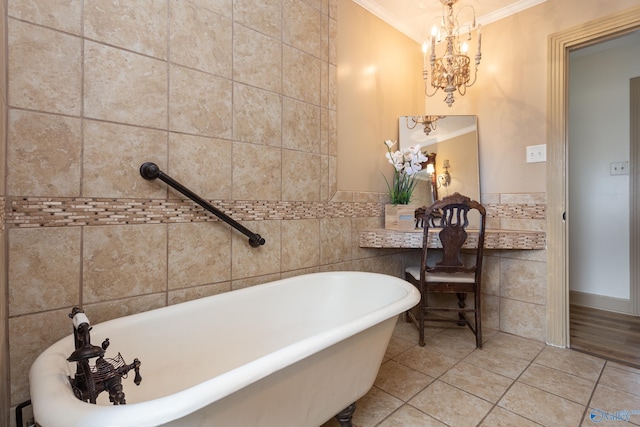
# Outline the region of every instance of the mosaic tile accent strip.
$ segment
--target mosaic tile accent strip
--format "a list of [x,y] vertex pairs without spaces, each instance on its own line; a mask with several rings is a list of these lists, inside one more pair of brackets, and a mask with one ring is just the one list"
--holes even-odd
[[490,203],[488,204],[484,204],[488,217],[498,218],[521,219],[546,219],[546,204],[504,204]]
[[[486,230],[484,249],[521,249],[526,250],[541,249],[545,249],[546,245],[546,236],[544,232],[513,231],[507,230]],[[392,230],[366,230],[359,233],[359,246],[373,248],[422,248],[423,234],[421,231],[411,232],[400,232]],[[437,248],[442,247],[436,232],[429,234],[428,247],[433,248]],[[471,233],[465,243],[465,247],[474,247],[477,243],[477,236]]]
[[[10,227],[38,227],[146,224],[215,221],[220,220],[190,200],[110,199],[88,198],[10,198],[6,211],[6,224]],[[384,205],[379,203],[327,202],[245,201],[234,201],[214,200],[208,202],[237,221],[284,220],[323,218],[377,217],[383,215]]]
[[[1,197],[0,202],[0,227],[39,227],[146,224],[215,221],[220,220],[188,199],[171,199],[167,200],[147,199],[69,198],[21,197]],[[384,204],[375,202],[331,202],[245,201],[211,200],[211,204],[238,221],[283,220],[335,218],[379,217],[384,215]],[[542,204],[487,204],[488,217],[497,218],[532,219],[544,219],[546,214],[546,206]]]

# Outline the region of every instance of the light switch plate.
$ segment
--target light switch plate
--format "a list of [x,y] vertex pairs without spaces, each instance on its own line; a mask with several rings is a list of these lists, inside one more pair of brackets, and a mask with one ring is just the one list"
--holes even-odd
[[546,160],[546,144],[540,144],[542,145],[526,146],[526,163],[545,162]]

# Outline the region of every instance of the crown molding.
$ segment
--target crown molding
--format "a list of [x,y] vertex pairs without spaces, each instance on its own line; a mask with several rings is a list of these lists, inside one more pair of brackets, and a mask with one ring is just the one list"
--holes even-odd
[[359,5],[368,11],[415,41],[422,44],[421,37],[422,39],[422,34],[411,29],[412,28],[396,16],[391,13],[388,9],[381,7],[378,3],[373,0],[353,0],[353,2]]
[[[416,30],[393,14],[389,10],[382,7],[374,0],[352,0],[357,4],[387,23],[402,33],[406,35],[421,45],[424,40],[423,34]],[[548,0],[518,0],[507,6],[501,8],[477,18],[478,24],[485,25],[497,21],[547,1]]]
[[520,0],[515,2],[508,6],[498,9],[493,12],[484,15],[478,18],[477,21],[479,24],[484,25],[494,22],[535,6],[542,3],[546,2],[548,0]]

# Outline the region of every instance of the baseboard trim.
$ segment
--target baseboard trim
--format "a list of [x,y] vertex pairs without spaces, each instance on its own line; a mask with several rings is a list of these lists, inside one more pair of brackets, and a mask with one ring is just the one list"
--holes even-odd
[[569,300],[570,304],[574,304],[582,306],[616,312],[626,314],[633,314],[632,305],[630,299],[624,299],[576,291],[569,291]]

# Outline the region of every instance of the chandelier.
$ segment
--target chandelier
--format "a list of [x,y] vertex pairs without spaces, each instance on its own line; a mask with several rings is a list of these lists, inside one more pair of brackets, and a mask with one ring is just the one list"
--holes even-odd
[[[423,132],[428,136],[431,132],[436,130],[436,123],[438,119],[445,118],[446,116],[425,115],[423,116],[406,116],[406,124],[407,128],[411,130],[415,128],[417,125],[419,123],[424,126]],[[411,120],[412,124],[409,124]]]
[[[467,34],[467,40],[471,40],[471,30],[476,28],[474,8],[470,5],[464,6],[454,15],[453,5],[458,0],[441,0],[443,7],[442,23],[439,28],[434,25],[431,34],[430,42],[431,50],[429,61],[427,60],[428,45],[425,41],[422,48],[424,59],[423,77],[425,81],[425,94],[431,98],[439,89],[446,93],[445,101],[450,108],[455,100],[454,92],[458,91],[461,96],[465,95],[467,87],[472,86],[476,80],[478,67],[481,60],[481,36],[479,24],[477,32],[478,45],[475,57],[475,68],[472,82],[470,68],[471,59],[467,56],[468,46],[466,41],[460,42],[461,35]],[[472,23],[462,26],[458,25],[458,14],[466,7],[471,8],[473,15]],[[436,41],[441,42],[443,35],[446,43],[445,53],[437,59],[435,49]],[[428,82],[429,76],[428,63],[430,64],[431,82]],[[433,92],[429,93],[429,85],[433,88]]]

